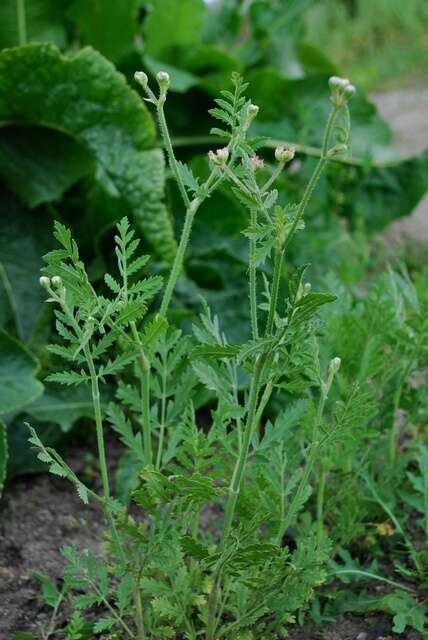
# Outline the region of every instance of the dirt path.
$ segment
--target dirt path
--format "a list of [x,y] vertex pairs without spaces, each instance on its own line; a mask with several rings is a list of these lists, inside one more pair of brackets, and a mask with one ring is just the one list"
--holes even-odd
[[[428,148],[428,89],[408,89],[378,94],[371,97],[377,105],[381,114],[389,123],[395,135],[395,145],[400,154],[406,157],[418,154]],[[399,240],[406,237],[428,245],[428,194],[424,197],[410,217],[392,224],[388,231],[388,236],[394,241]]]

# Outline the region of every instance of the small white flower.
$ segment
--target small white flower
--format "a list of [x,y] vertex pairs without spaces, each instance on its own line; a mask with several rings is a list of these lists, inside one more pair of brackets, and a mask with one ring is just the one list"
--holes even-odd
[[53,287],[56,288],[60,288],[62,285],[62,280],[60,276],[53,276],[51,282]]
[[39,279],[39,282],[42,287],[47,288],[50,286],[51,282],[49,278],[45,276],[41,276]]

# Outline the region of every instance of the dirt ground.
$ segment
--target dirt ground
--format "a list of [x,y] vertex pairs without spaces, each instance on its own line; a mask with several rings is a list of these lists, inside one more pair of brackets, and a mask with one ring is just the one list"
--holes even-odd
[[[389,123],[394,134],[394,142],[399,153],[404,157],[409,157],[417,154],[428,148],[428,89],[407,89],[380,94],[376,94],[371,97],[377,105],[381,114]],[[405,237],[423,244],[428,244],[428,192],[425,197],[416,208],[412,215],[405,219],[394,222],[387,231],[387,237],[393,241],[402,241]]]
[[[102,515],[96,506],[84,507],[69,483],[59,478],[43,475],[24,477],[10,484],[0,505],[0,640],[10,640],[17,631],[36,631],[38,625],[48,619],[48,612],[37,598],[39,587],[37,582],[30,574],[31,570],[40,570],[54,578],[61,576],[62,560],[58,549],[65,544],[74,544],[80,548],[96,548],[103,526]],[[380,110],[395,131],[397,148],[405,157],[428,148],[428,91],[407,90],[374,96]],[[297,628],[290,633],[289,640],[384,640],[398,637],[391,634],[391,619],[347,615],[321,628],[311,627]],[[404,235],[428,243],[428,195],[408,219],[393,224],[388,232],[393,239]],[[76,468],[82,465],[84,453],[78,446],[72,451]],[[409,640],[420,640],[419,633],[409,632],[399,637]]]

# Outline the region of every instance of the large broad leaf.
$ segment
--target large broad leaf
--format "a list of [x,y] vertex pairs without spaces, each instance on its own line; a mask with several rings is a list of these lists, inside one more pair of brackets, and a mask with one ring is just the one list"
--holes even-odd
[[205,13],[205,5],[203,0],[164,0],[154,0],[152,8],[144,23],[145,49],[146,53],[156,59],[163,60],[174,64],[176,60],[177,49],[184,49],[199,42]]
[[34,207],[44,203],[59,199],[65,191],[81,178],[92,171],[95,165],[92,155],[72,138],[58,131],[39,127],[20,127],[12,126],[0,128],[0,176],[6,184],[22,198],[28,206]]
[[[45,393],[25,408],[26,413],[33,417],[40,422],[52,423],[59,424],[63,432],[69,431],[77,420],[81,418],[93,418],[94,414],[93,402],[90,387],[83,385],[72,388],[66,388],[62,386],[53,384],[46,385]],[[106,405],[110,398],[107,392],[102,392],[101,397],[102,405]]]
[[112,61],[117,62],[133,50],[133,43],[137,30],[137,25],[138,4],[137,0],[91,0],[75,0],[68,13],[69,17],[77,24],[83,43],[91,45]]
[[166,207],[162,201],[164,184],[164,159],[161,149],[146,150],[154,141],[155,132],[152,118],[138,95],[127,85],[124,77],[100,54],[88,47],[74,55],[62,56],[54,45],[40,44],[2,51],[0,55],[0,123],[7,124],[27,123],[58,129],[72,136],[94,155],[99,173],[104,174],[131,209],[147,238],[163,258],[171,259],[175,251],[175,240]]
[[35,376],[39,367],[38,363],[28,351],[17,341],[9,336],[7,333],[0,329],[0,414],[4,414],[15,411],[31,402],[43,393],[43,385]]
[[[65,3],[54,0],[24,0],[24,22],[27,41],[48,41],[53,42],[59,46],[64,47],[66,43],[67,34],[64,22],[64,17]],[[0,4],[0,49],[19,45],[18,15],[17,8],[18,3],[17,0],[2,0]]]
[[4,482],[6,475],[8,456],[7,438],[6,431],[6,426],[4,422],[0,421],[0,496],[2,491]]
[[53,222],[47,217],[34,216],[24,207],[17,200],[10,192],[0,189],[0,325],[7,329],[23,341],[27,341],[31,335],[40,313],[45,297],[38,281],[39,274],[42,263],[42,256],[51,248],[52,226]]

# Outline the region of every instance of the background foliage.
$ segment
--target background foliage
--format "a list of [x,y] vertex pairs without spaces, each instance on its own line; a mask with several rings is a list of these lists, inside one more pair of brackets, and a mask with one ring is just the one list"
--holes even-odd
[[[376,31],[376,16],[368,13],[362,3],[273,2],[228,0],[210,7],[201,0],[126,0],[122,2],[87,0],[36,0],[24,3],[25,15],[19,16],[15,0],[8,0],[0,7],[0,125],[0,278],[1,370],[6,372],[5,382],[14,386],[17,402],[2,402],[0,408],[12,445],[10,473],[31,470],[36,463],[22,445],[22,412],[30,415],[51,438],[57,439],[79,419],[91,413],[86,391],[45,389],[42,381],[55,363],[45,349],[51,330],[50,309],[42,305],[37,279],[41,255],[49,249],[53,218],[71,225],[90,264],[90,275],[96,283],[110,258],[111,249],[108,231],[126,213],[133,218],[148,249],[156,255],[151,267],[153,273],[161,272],[174,254],[176,233],[183,221],[178,196],[168,177],[152,117],[134,90],[132,74],[138,67],[153,75],[161,68],[169,71],[173,82],[168,114],[179,156],[204,171],[206,151],[212,143],[205,136],[214,122],[206,113],[219,89],[228,84],[232,70],[241,72],[249,82],[249,95],[262,109],[254,134],[297,144],[298,159],[279,184],[280,202],[296,200],[318,154],[320,125],[327,103],[327,76],[339,69],[313,42],[336,54],[341,44],[325,36],[333,24],[352,13],[358,26],[364,17]],[[409,213],[427,189],[428,154],[402,161],[395,156],[389,129],[361,90],[352,105],[353,132],[352,155],[331,165],[314,198],[307,243],[293,259],[312,262],[311,278],[330,268],[351,287],[364,278],[371,254],[362,240],[394,219]],[[202,295],[223,318],[223,326],[231,340],[241,336],[247,311],[245,285],[246,241],[241,232],[247,226],[243,205],[221,190],[204,206],[196,220],[185,276],[180,281],[175,302],[176,320],[188,327]],[[420,6],[406,17],[406,33],[412,34],[425,10]],[[262,153],[269,164],[274,143],[266,143]],[[391,26],[393,30],[398,15],[385,7]],[[335,59],[347,64],[346,56],[335,55]]]

